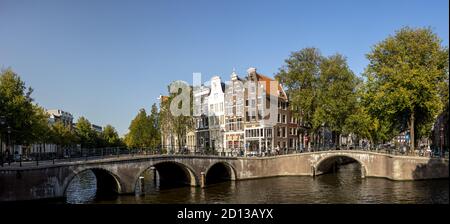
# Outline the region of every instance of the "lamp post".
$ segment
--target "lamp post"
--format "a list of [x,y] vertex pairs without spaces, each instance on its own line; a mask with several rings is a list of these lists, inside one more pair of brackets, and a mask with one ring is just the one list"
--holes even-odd
[[11,133],[11,128],[8,124],[7,130],[8,136],[8,145],[7,143],[8,147],[8,165],[10,165],[11,161],[10,157],[12,152],[11,151],[11,147],[10,149],[11,145],[10,135]]
[[[0,136],[0,164],[3,168],[3,158],[4,156],[3,151],[3,146],[2,137],[4,136]],[[0,116],[0,129],[6,122],[5,118],[4,116]]]

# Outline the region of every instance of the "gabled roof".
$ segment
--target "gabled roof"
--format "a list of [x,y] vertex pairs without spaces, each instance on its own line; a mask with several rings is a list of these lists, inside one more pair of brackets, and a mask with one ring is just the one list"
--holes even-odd
[[[269,77],[262,74],[256,72],[256,75],[257,81],[262,81],[266,82],[266,86],[265,87],[268,94],[272,94],[270,92],[270,82],[275,80]],[[287,100],[287,95],[284,90],[280,82],[278,85],[279,97],[280,97]]]

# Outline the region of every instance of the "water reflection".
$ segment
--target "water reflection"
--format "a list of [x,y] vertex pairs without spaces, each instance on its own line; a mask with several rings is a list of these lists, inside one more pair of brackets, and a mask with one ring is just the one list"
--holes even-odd
[[97,187],[95,175],[91,170],[87,170],[82,172],[74,177],[68,187],[66,191],[66,199],[67,203],[75,204],[90,203],[94,201],[96,195],[96,191]]
[[[88,173],[75,179],[73,185],[68,188],[67,203],[171,203],[278,203],[428,203],[449,203],[449,180],[408,181],[392,181],[382,178],[361,178],[360,166],[356,163],[341,166],[337,172],[323,175],[313,178],[308,176],[292,177],[279,177],[239,181],[232,181],[214,184],[203,189],[194,187],[162,188],[151,172],[144,172],[145,195],[139,196],[121,195],[114,199],[95,199],[95,175]],[[139,182],[137,186],[139,191]]]

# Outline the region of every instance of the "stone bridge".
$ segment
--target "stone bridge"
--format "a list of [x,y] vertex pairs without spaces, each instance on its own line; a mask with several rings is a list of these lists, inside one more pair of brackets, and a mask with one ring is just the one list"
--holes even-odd
[[36,167],[6,167],[0,168],[0,201],[30,200],[48,198],[58,198],[65,197],[66,190],[73,178],[82,171],[90,170],[95,174],[97,181],[97,193],[107,193],[130,194],[135,193],[138,180],[143,173],[149,169],[153,169],[157,172],[160,182],[168,181],[180,183],[185,185],[205,187],[210,184],[224,179],[231,180],[237,180],[281,176],[316,176],[333,170],[337,164],[349,161],[355,161],[359,163],[362,177],[380,177],[395,180],[411,180],[441,178],[448,178],[448,159],[444,159],[404,156],[398,156],[364,151],[343,150],[339,151],[325,151],[285,155],[269,157],[231,157],[184,155],[154,155],[113,158],[73,162],[66,162]]

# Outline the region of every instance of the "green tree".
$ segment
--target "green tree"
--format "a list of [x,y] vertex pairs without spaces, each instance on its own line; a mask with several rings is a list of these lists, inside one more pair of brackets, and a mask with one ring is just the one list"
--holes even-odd
[[340,145],[340,139],[346,119],[350,116],[357,104],[356,88],[360,81],[348,67],[345,57],[339,54],[336,54],[329,57],[323,58],[320,64],[320,75],[318,81],[320,91],[318,93],[318,102],[320,102],[317,107],[316,113],[313,119],[313,125],[316,129],[322,124],[333,132],[333,143]]
[[[159,119],[159,123],[161,124],[161,129],[164,133],[172,138],[172,142],[174,142],[174,137],[176,136],[178,140],[178,146],[180,150],[183,146],[183,142],[184,144],[187,140],[187,133],[193,129],[194,125],[194,119],[192,115],[193,109],[193,105],[192,101],[193,97],[191,87],[188,87],[190,96],[189,98],[190,102],[190,115],[188,116],[183,115],[175,116],[170,109],[170,106],[175,97],[182,93],[181,87],[177,93],[170,93],[166,100],[161,101],[161,107]],[[182,102],[181,100],[177,106],[180,110],[182,107]],[[169,90],[170,92],[170,85]]]
[[317,144],[316,138],[321,138],[316,134],[320,128],[324,127],[332,131],[336,143],[340,144],[339,137],[342,132],[345,121],[351,114],[356,104],[356,87],[360,81],[349,68],[345,57],[339,54],[337,54],[327,57],[322,56],[317,48],[306,48],[296,52],[293,52],[275,77],[279,81],[285,85],[290,102],[291,107],[299,109],[293,111],[293,115],[297,117],[301,122],[302,127],[309,136],[313,136],[313,143]]
[[76,125],[76,135],[82,148],[92,148],[97,146],[97,140],[98,136],[96,132],[92,129],[92,126],[88,119],[84,118],[85,117],[80,117],[77,122]]
[[103,130],[102,133],[102,138],[104,139],[106,146],[112,147],[119,146],[121,145],[119,136],[115,128],[111,125],[106,125]]
[[375,45],[367,56],[369,64],[365,72],[367,83],[366,99],[369,113],[381,120],[385,120],[391,123],[394,131],[404,131],[409,130],[410,136],[410,149],[413,153],[416,139],[430,134],[431,127],[436,117],[444,108],[444,99],[448,92],[448,48],[442,46],[439,37],[428,28],[422,28],[414,29],[406,27],[396,32],[394,36],[390,36],[381,42]]
[[42,108],[36,105],[33,105],[33,109],[34,113],[31,117],[32,126],[32,130],[31,131],[32,135],[30,143],[43,144],[44,146],[44,153],[45,151],[45,145],[46,143],[50,143],[52,140],[52,131],[48,121],[49,117],[49,116],[46,111]]
[[376,144],[392,139],[397,133],[391,131],[391,123],[385,120],[381,121],[378,118],[371,116],[365,107],[359,104],[354,110],[352,114],[345,120],[343,127],[343,132],[348,134],[352,134],[356,135],[357,139],[366,139],[370,141],[372,147]]
[[50,142],[51,142],[57,145],[57,151],[61,152],[61,149],[65,149],[68,147],[72,146],[78,142],[79,142],[78,138],[74,132],[71,128],[71,127],[66,126],[60,121],[54,123],[51,127],[51,138]]
[[[307,135],[310,136],[317,131],[317,125],[313,125],[313,117],[318,115],[317,109],[319,104],[319,88],[320,65],[323,59],[323,57],[317,48],[305,48],[299,51],[293,52],[285,62],[285,63],[275,77],[278,81],[284,84],[287,89],[287,94],[290,100],[290,107],[299,109],[293,111],[293,116],[297,117],[301,122],[302,128]],[[307,143],[310,144],[311,140]]]
[[150,119],[147,115],[145,109],[140,109],[140,110],[136,117],[132,120],[130,125],[129,128],[129,132],[126,136],[126,143],[128,147],[140,147],[144,148],[149,147],[151,146],[152,128],[152,124]]
[[149,118],[152,127],[151,132],[151,142],[150,146],[154,148],[159,147],[161,144],[160,124],[160,115],[157,107],[156,104],[153,104],[151,109],[151,113]]
[[[7,124],[0,127],[0,135],[4,140],[9,139],[5,136],[9,136],[11,141],[8,145],[30,143],[36,141],[36,135],[33,135],[33,130],[37,129],[33,125],[37,118],[36,115],[37,115],[35,106],[33,105],[31,95],[33,91],[31,87],[27,88],[19,76],[10,69],[7,69],[0,72],[0,114]],[[8,135],[7,125],[10,127],[10,134]]]

